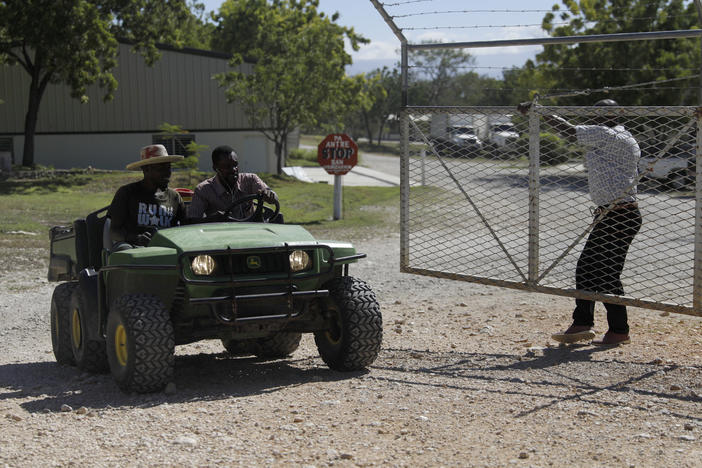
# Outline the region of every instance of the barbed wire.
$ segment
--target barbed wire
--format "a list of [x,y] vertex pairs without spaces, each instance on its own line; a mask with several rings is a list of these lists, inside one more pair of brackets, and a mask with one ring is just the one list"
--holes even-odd
[[[383,7],[393,7],[406,5],[420,3],[432,2],[436,2],[438,0],[407,0],[389,3],[380,2]],[[505,9],[504,12],[548,12],[561,13],[567,10],[515,10]],[[659,2],[655,0],[644,3],[640,6],[645,7],[654,6],[658,6]],[[477,12],[501,12],[501,10],[471,10]]]
[[[422,27],[412,27],[398,28],[402,31],[441,30],[464,30],[468,29],[509,28],[527,28],[540,27],[543,25],[539,24],[515,24],[493,25],[483,25],[461,26],[444,26]],[[562,23],[565,24],[570,24],[568,23]]]
[[420,12],[396,15],[389,15],[393,18],[404,18],[409,17],[430,15],[447,14],[454,14],[458,13],[462,14],[475,13],[545,13],[552,12],[552,10],[536,9],[515,10],[505,9],[500,10],[457,10],[435,11]]
[[[471,91],[481,92],[486,91],[499,92],[503,93],[512,92],[532,92],[536,91],[547,92],[561,92],[565,94],[554,96],[538,94],[540,99],[550,99],[559,97],[578,96],[586,96],[598,92],[604,92],[608,93],[614,91],[610,89],[606,91],[595,90],[585,93],[586,90],[582,90],[563,88],[552,88],[540,90],[536,90],[533,88],[507,88],[485,87],[478,88],[471,88]],[[690,90],[699,91],[700,87],[647,87],[627,89],[618,89],[617,92],[630,92],[649,91],[674,90],[678,91],[685,90]]]
[[[471,93],[490,92],[505,93],[524,92],[531,93],[536,92],[534,99],[538,100],[553,99],[567,97],[586,96],[597,93],[626,92],[672,91],[692,91],[699,92],[700,86],[661,86],[657,84],[700,78],[697,76],[684,77],[626,85],[591,89],[553,88],[547,88],[539,89],[519,87],[481,87],[471,88]],[[411,82],[410,88],[414,85],[420,83],[416,82]]]
[[[655,68],[641,67],[563,67],[552,70],[559,73],[580,72],[586,73],[607,72],[643,72],[643,76],[652,77],[649,73],[662,73],[678,75],[674,78],[617,86],[604,87],[597,89],[580,89],[550,88],[546,89],[490,87],[472,88],[470,92],[494,92],[503,93],[528,92],[532,93],[538,91],[540,100],[597,93],[634,92],[638,93],[649,92],[659,93],[669,91],[700,91],[698,86],[667,86],[667,84],[688,80],[699,79],[699,68],[684,68],[662,67]],[[414,26],[400,27],[396,20],[436,15],[493,14],[560,13],[554,10],[521,8],[515,9],[488,8],[460,9],[465,3],[458,8],[450,9],[414,7],[409,5],[424,3],[432,0],[405,0],[392,2],[382,3],[385,7],[399,7],[389,14],[396,26],[403,31],[464,30],[518,28],[541,28],[544,23],[508,24],[495,24],[441,25],[437,24],[438,20],[431,26]],[[551,27],[572,26],[574,20],[580,22],[579,27],[587,29],[593,24],[619,23],[623,18],[588,19],[579,14],[574,14],[570,20],[550,23]],[[662,19],[657,15],[642,17],[626,17],[627,21],[640,25],[638,29],[656,29],[656,24]],[[523,70],[525,66],[501,66],[460,65],[452,68],[459,70]],[[422,71],[436,68],[424,65],[409,65],[409,68],[415,70],[417,77],[423,76]],[[689,15],[681,14],[668,16],[665,20],[672,20],[689,17]],[[643,4],[652,6],[659,4],[655,0]],[[690,72],[688,76],[678,76]],[[401,12],[403,6],[407,7]]]
[[[699,72],[700,68],[608,68],[586,67],[558,67],[556,71],[636,71],[664,71],[685,72],[683,71]],[[477,69],[500,70],[508,71],[509,70],[523,70],[522,66],[501,67],[485,66],[454,66],[453,69]],[[425,69],[432,69],[437,68],[432,66],[408,65],[408,68]]]
[[[391,15],[391,18],[406,18],[410,17],[447,14],[459,14],[482,13],[536,13],[540,12],[545,13],[552,12],[552,10],[510,10],[506,9],[504,10],[449,10],[420,12],[397,15]],[[617,22],[622,20],[620,19],[597,19],[589,20],[585,18],[580,18],[585,22]],[[632,21],[649,20],[655,20],[660,19],[657,17],[633,17],[628,19]],[[666,16],[666,20],[672,18],[687,18],[689,15],[671,15]],[[569,22],[563,23],[550,23],[554,25],[571,24]],[[576,15],[574,19],[578,18]]]
[[388,7],[399,6],[408,4],[421,3],[433,1],[434,0],[407,0],[405,1],[390,3],[382,3],[380,4],[384,7]]
[[[589,94],[602,92],[607,93],[615,91],[631,90],[656,89],[656,90],[665,89],[666,87],[653,86],[649,88],[645,88],[645,86],[680,81],[694,78],[698,80],[699,76],[686,76],[688,77],[671,78],[671,79],[651,81],[627,85],[623,85],[611,87],[605,87],[594,89],[574,90],[573,92],[569,93],[541,96],[537,94],[534,99],[550,99],[564,97],[569,97],[581,95],[589,95]],[[690,88],[693,89],[700,89],[698,88]]]
[[[455,26],[443,26],[421,27],[410,27],[398,28],[404,31],[433,30],[473,29],[490,28],[516,28],[541,27],[543,23],[534,23],[532,24],[519,24],[487,25]],[[617,23],[621,21],[620,19],[590,20],[583,19],[583,24],[592,23],[602,24],[605,23]],[[657,20],[657,17],[635,17],[629,19],[632,21],[650,21]],[[560,26],[571,25],[571,22],[558,22],[549,24],[552,26]],[[666,18],[676,18],[687,17],[687,15],[673,15]]]

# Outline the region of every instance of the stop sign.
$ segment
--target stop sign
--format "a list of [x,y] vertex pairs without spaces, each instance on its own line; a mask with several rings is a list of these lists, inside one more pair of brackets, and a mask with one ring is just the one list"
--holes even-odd
[[355,142],[347,134],[331,134],[326,136],[318,146],[318,162],[329,174],[338,175],[343,175],[350,171],[357,163],[358,148]]

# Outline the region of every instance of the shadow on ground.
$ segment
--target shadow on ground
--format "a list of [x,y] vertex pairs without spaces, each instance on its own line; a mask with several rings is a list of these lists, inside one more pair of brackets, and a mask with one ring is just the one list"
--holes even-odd
[[649,403],[665,408],[671,416],[702,423],[699,411],[702,396],[691,389],[699,388],[702,366],[663,365],[657,362],[645,363],[618,358],[611,354],[598,355],[608,349],[584,345],[572,345],[518,354],[419,351],[412,349],[385,348],[369,372],[340,373],[330,370],[316,357],[270,361],[263,361],[253,358],[234,358],[225,354],[199,354],[176,357],[175,381],[177,393],[127,394],[118,389],[109,374],[94,375],[50,362],[19,363],[0,366],[5,391],[0,394],[0,401],[23,400],[21,407],[30,412],[59,411],[64,403],[74,408],[82,406],[93,409],[147,407],[197,401],[208,401],[261,395],[295,387],[301,387],[316,382],[353,381],[370,377],[375,384],[400,384],[410,392],[417,387],[458,392],[468,398],[480,394],[484,399],[514,397],[523,403],[513,415],[518,418],[549,409],[562,402],[574,401],[609,407],[622,406],[621,399],[626,397],[628,407],[649,412]]
[[0,402],[18,399],[27,400],[20,405],[28,412],[60,411],[63,404],[68,405],[75,409],[82,406],[90,409],[148,407],[165,403],[172,404],[188,401],[204,401],[243,397],[268,393],[313,382],[330,382],[363,376],[367,371],[343,373],[332,371],[316,358],[263,361],[256,358],[235,358],[222,353],[176,356],[174,384],[177,390],[175,394],[156,393],[148,394],[129,394],[121,391],[114,382],[110,374],[88,374],[74,367],[62,366],[52,362],[42,362],[7,364],[0,366],[5,391],[0,391]]
[[[387,349],[373,367],[375,378],[402,384],[454,389],[473,395],[477,392],[535,398],[546,402],[524,409],[514,415],[521,417],[549,408],[558,403],[572,400],[585,401],[611,407],[622,406],[616,396],[635,396],[629,407],[649,411],[640,400],[653,399],[661,406],[675,408],[681,411],[670,410],[671,415],[690,420],[702,422],[698,409],[702,396],[693,392],[691,388],[699,388],[702,366],[661,365],[657,363],[641,363],[595,356],[612,349],[585,345],[570,345],[553,348],[546,348],[533,355],[526,355],[418,351],[403,349]],[[411,357],[400,365],[394,363],[402,355]],[[383,376],[377,376],[376,370],[386,371]]]

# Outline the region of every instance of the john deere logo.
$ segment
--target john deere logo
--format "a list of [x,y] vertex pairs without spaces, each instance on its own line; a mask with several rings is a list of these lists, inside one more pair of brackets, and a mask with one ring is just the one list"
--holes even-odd
[[261,261],[260,257],[256,256],[249,256],[246,261],[248,269],[257,269],[261,267]]

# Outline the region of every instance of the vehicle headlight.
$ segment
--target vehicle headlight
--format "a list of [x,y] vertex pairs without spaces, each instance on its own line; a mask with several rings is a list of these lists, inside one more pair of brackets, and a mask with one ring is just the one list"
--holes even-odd
[[301,271],[307,269],[310,265],[310,256],[305,251],[299,250],[294,250],[289,256],[290,267],[293,272]]
[[211,275],[215,268],[215,261],[211,256],[207,255],[198,255],[192,260],[191,265],[192,271],[197,275]]

